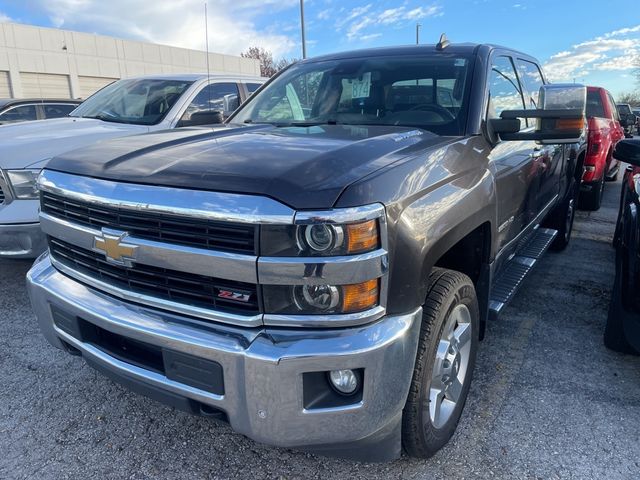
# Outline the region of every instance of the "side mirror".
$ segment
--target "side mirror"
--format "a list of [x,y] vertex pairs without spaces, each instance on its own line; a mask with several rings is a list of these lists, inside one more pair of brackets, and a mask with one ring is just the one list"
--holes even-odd
[[182,120],[178,123],[180,127],[193,126],[217,124],[223,123],[224,119],[223,112],[219,111],[203,110],[205,111],[198,111],[191,113],[189,120]]
[[[567,84],[555,84],[541,86],[537,109],[527,110],[503,110],[500,119],[490,120],[494,133],[498,134],[502,140],[530,140],[552,144],[567,144],[580,142],[584,137],[587,125],[585,116],[586,100],[586,89],[583,85]],[[519,118],[533,118],[537,119],[535,132],[520,132]],[[516,124],[514,120],[518,120],[518,129],[515,130]]]
[[613,156],[618,160],[625,162],[637,167],[640,167],[640,140],[634,139],[629,139],[627,140],[622,140],[618,142],[614,150]]
[[223,97],[223,110],[225,114],[229,115],[235,111],[239,106],[239,99],[238,95],[234,94],[228,94]]

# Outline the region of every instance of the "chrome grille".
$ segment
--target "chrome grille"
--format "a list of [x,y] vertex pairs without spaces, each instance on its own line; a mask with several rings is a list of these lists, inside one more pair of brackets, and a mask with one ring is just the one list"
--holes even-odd
[[218,251],[256,255],[258,226],[250,224],[242,224],[204,219],[183,217],[167,214],[143,212],[104,205],[99,205],[79,201],[42,191],[41,198],[41,210],[56,217],[65,219],[74,223],[99,229],[108,228],[125,231],[131,235],[139,238]]
[[[237,314],[248,315],[258,314],[260,310],[256,285],[182,272],[140,264],[136,264],[131,268],[121,267],[108,263],[103,255],[50,237],[49,242],[50,252],[54,260],[71,269],[129,292],[145,295],[193,306]],[[248,296],[248,301],[244,302],[233,298],[233,296],[221,296],[221,291],[231,292]]]
[[5,201],[5,194],[1,186],[0,187],[0,204],[3,204]]

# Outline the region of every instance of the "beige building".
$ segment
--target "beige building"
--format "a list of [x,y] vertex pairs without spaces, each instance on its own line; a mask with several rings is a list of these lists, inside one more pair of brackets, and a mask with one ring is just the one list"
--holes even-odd
[[[10,23],[0,23],[0,98],[50,97],[55,98],[85,98],[115,79],[148,74],[169,73],[195,73],[206,72],[206,52],[70,31]],[[228,55],[209,53],[210,70],[212,74],[228,73],[260,76],[259,61]]]

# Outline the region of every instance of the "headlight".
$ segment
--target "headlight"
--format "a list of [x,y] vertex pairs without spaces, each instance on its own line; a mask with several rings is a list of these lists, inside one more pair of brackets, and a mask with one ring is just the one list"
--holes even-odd
[[40,170],[28,169],[24,169],[20,170],[8,170],[5,172],[15,199],[28,200],[38,199],[39,195],[36,181]]
[[380,301],[379,279],[373,279],[362,283],[347,285],[331,285],[327,284],[286,286],[282,285],[266,285],[262,287],[265,311],[274,314],[342,314],[363,312],[379,305]]
[[[324,211],[296,211],[293,223],[285,225],[260,225],[259,267],[264,313],[270,315],[321,316],[325,319],[333,315],[358,315],[367,311],[374,315],[384,310],[386,290],[387,255],[386,212],[382,204],[373,204],[360,207],[340,208]],[[283,273],[278,275],[278,267]]]
[[261,255],[266,256],[339,256],[360,254],[372,251],[380,248],[382,241],[381,236],[380,217],[359,221],[340,223],[321,222],[292,225],[266,225],[261,228]]

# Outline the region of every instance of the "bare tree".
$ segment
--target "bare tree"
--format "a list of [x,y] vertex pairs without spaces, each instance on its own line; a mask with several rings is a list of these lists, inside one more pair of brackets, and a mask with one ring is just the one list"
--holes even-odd
[[626,92],[618,95],[616,99],[617,103],[624,104],[629,104],[633,106],[640,105],[640,91],[635,91],[631,92]]
[[270,77],[274,75],[280,70],[297,61],[296,59],[288,59],[282,58],[276,61],[275,61],[271,52],[261,47],[254,46],[248,48],[246,51],[241,53],[241,57],[255,59],[260,62],[260,69],[262,77]]

